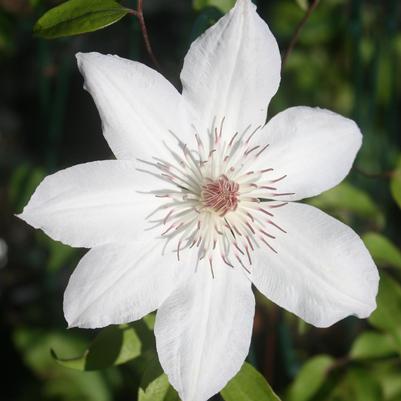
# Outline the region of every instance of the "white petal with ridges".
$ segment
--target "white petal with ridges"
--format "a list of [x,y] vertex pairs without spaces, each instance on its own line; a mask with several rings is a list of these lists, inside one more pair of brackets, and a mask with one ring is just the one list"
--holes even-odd
[[175,254],[171,252],[162,254],[163,243],[159,241],[147,242],[139,241],[126,244],[111,244],[91,249],[81,260],[71,276],[64,295],[64,311],[65,317],[70,327],[95,328],[113,324],[127,323],[139,319],[158,308],[179,282],[183,265],[179,265]]
[[265,123],[268,104],[278,89],[280,78],[281,59],[277,43],[267,25],[257,14],[255,5],[249,0],[238,0],[234,8],[201,36],[193,42],[185,59],[181,77],[183,85],[183,97],[199,115],[199,119],[209,128],[215,116],[218,124],[225,117],[224,130],[229,133],[244,130],[250,123],[255,127]]
[[269,177],[273,179],[286,175],[286,178],[277,183],[278,193],[296,193],[292,195],[280,196],[276,199],[285,200],[298,200],[316,195],[339,184],[349,172],[362,142],[362,135],[355,122],[331,111],[324,109],[300,106],[290,108],[278,114],[270,120],[266,126],[253,137],[253,143],[262,147],[269,143],[269,146],[261,156],[257,158],[252,167],[255,171],[273,167],[274,171]]
[[264,248],[255,249],[251,278],[256,287],[269,299],[317,327],[327,327],[351,314],[363,318],[368,317],[376,307],[375,297],[377,293],[379,276],[375,264],[359,236],[349,227],[312,206],[295,203],[291,203],[274,211],[274,221],[288,233],[283,233],[278,230],[270,232],[278,237],[271,242],[278,253],[276,254]]
[[83,247],[93,247],[108,243],[128,241],[145,236],[154,239],[155,232],[143,231],[150,226],[145,217],[161,204],[161,200],[153,195],[141,193],[166,186],[159,179],[149,174],[137,171],[137,163],[129,161],[110,160],[87,163],[62,170],[45,178],[35,192],[19,217],[34,227],[41,229],[52,238],[72,246]]
[[224,387],[227,382],[237,373],[248,353],[254,316],[254,298],[249,281],[242,272],[224,265],[216,264],[214,280],[207,265],[199,266],[196,273],[192,274],[189,280],[176,289],[157,312],[155,330],[157,349],[161,365],[168,376],[171,384],[175,387],[183,401],[205,401]]
[[162,141],[176,143],[169,131],[174,131],[184,142],[189,139],[190,131],[182,128],[182,122],[186,117],[181,97],[178,91],[159,73],[143,64],[111,55],[104,55],[97,53],[77,53],[78,67],[85,79],[85,87],[93,97],[101,117],[104,135],[116,157],[120,159],[148,159],[152,156],[161,156],[167,153]]

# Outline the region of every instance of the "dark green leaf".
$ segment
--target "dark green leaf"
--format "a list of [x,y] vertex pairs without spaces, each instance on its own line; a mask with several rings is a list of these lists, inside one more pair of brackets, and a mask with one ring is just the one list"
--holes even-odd
[[244,364],[239,372],[226,386],[220,393],[225,401],[280,401],[280,399],[274,392],[264,377],[254,368],[249,363],[244,363]]
[[194,9],[198,11],[210,6],[218,8],[221,12],[225,13],[229,11],[235,4],[235,0],[194,0],[193,5]]
[[136,331],[132,325],[122,325],[118,326],[111,326],[107,327],[101,331],[86,351],[80,356],[76,358],[63,359],[58,357],[53,350],[52,355],[60,365],[70,368],[80,370],[84,370],[88,371],[101,369],[116,365],[122,364],[137,357],[141,354],[142,347],[142,343]]
[[308,0],[295,0],[295,1],[300,8],[305,11],[308,9]]
[[379,291],[377,298],[377,308],[369,318],[369,322],[375,327],[385,331],[392,332],[401,326],[401,287],[398,282],[392,279],[388,274],[381,272]]
[[95,31],[115,23],[129,13],[129,9],[125,8],[115,1],[111,0],[70,0],[50,10],[41,17],[34,26],[34,33],[39,36],[46,38],[54,38],[75,35],[83,33]]
[[223,15],[221,11],[214,7],[208,7],[204,9],[196,19],[193,25],[192,31],[190,37],[190,41],[192,42],[199,36],[204,32],[211,26],[216,23],[219,18]]
[[389,239],[382,235],[374,232],[370,232],[365,234],[362,238],[375,261],[380,265],[385,266],[390,266],[394,267],[401,268],[401,252]]
[[371,366],[375,379],[380,383],[384,395],[383,399],[391,401],[401,401],[401,387],[400,372],[399,361],[393,359],[382,361]]
[[27,204],[29,200],[36,188],[46,175],[44,169],[40,167],[35,167],[27,163],[26,163],[19,166],[15,171],[11,178],[9,186],[9,193],[10,201],[15,211],[22,212],[23,207]]
[[380,385],[374,376],[367,370],[361,368],[353,367],[348,369],[344,378],[338,385],[333,395],[332,400],[342,400],[346,401],[350,400],[355,401],[379,401],[383,399],[382,392]]
[[394,342],[391,336],[384,334],[372,331],[368,331],[363,333],[356,339],[351,348],[350,355],[353,359],[360,360],[375,358],[381,358],[389,356],[397,352]]
[[172,387],[169,383],[167,377],[164,373],[159,363],[156,354],[148,364],[141,381],[141,385],[139,389],[138,396],[138,401],[180,401],[177,393]]
[[400,208],[401,208],[401,158],[399,158],[399,159],[393,174],[391,178],[390,186],[392,195],[394,199]]
[[333,358],[327,355],[320,355],[312,358],[304,364],[290,388],[289,393],[289,401],[306,401],[311,399],[318,391],[325,382],[328,372],[334,361]]
[[39,399],[67,401],[73,400],[94,401],[111,401],[112,397],[110,389],[100,372],[86,372],[85,374],[58,366],[50,356],[49,349],[54,348],[60,349],[64,353],[71,353],[78,352],[83,347],[84,343],[80,337],[66,331],[43,330],[28,328],[23,328],[16,330],[13,334],[13,338],[15,346],[27,367],[29,367],[36,376],[41,379],[41,394],[47,394]]
[[355,215],[361,218],[373,221],[380,227],[384,225],[384,215],[367,193],[358,188],[357,188],[346,182],[344,182],[334,188],[310,200],[307,202],[319,208],[335,214],[340,218],[343,217],[343,220],[347,220],[347,214],[350,213]]
[[355,401],[379,401],[383,398],[382,395],[382,391],[379,384],[369,371],[358,368],[354,368],[349,370],[348,374],[350,383],[353,390],[354,396],[350,398]]

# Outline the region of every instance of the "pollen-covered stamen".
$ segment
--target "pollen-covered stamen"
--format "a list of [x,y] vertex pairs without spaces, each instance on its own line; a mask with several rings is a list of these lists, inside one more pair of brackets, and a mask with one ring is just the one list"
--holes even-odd
[[247,126],[237,132],[224,132],[224,119],[215,119],[212,125],[207,131],[207,137],[202,137],[194,125],[194,140],[192,145],[183,143],[175,132],[169,131],[177,142],[176,147],[163,142],[167,152],[165,160],[157,157],[150,161],[140,160],[142,166],[137,170],[157,177],[160,181],[160,187],[150,192],[164,202],[146,217],[150,224],[149,230],[160,228],[159,237],[165,241],[163,252],[174,252],[179,262],[184,252],[195,253],[199,262],[208,263],[212,276],[219,273],[215,270],[220,262],[231,268],[242,268],[249,273],[253,267],[254,252],[261,248],[266,249],[273,253],[279,253],[280,249],[273,245],[279,235],[286,234],[286,227],[282,227],[276,220],[276,209],[286,205],[285,197],[293,194],[279,189],[286,175],[279,175],[273,167],[267,165],[262,169],[253,169],[254,161],[269,151],[269,144],[254,141],[261,127]]
[[225,216],[230,211],[235,211],[238,205],[239,188],[238,184],[229,180],[225,175],[221,175],[217,180],[207,183],[202,187],[201,198],[204,207],[213,210],[221,216]]

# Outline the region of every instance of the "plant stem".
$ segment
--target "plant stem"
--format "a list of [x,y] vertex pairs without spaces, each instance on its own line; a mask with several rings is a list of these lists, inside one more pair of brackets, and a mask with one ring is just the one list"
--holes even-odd
[[137,3],[137,9],[135,10],[131,10],[130,14],[136,17],[138,20],[140,28],[144,41],[146,50],[152,62],[157,69],[160,70],[160,65],[158,61],[153,52],[148,33],[144,17],[143,10],[143,0],[138,0]]
[[300,22],[299,23],[293,34],[289,45],[287,50],[284,55],[282,61],[282,67],[284,67],[287,61],[289,56],[293,50],[299,38],[301,32],[303,28],[312,14],[314,10],[318,4],[319,0],[310,0],[308,9],[307,10],[304,16]]
[[368,178],[387,179],[388,179],[394,176],[395,175],[395,171],[388,171],[376,173],[367,172],[363,170],[358,167],[354,167],[354,170],[358,173]]

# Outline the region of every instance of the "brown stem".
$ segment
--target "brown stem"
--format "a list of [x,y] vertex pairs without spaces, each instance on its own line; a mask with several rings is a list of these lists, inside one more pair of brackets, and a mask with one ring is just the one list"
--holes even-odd
[[283,57],[282,62],[282,66],[284,67],[288,59],[288,58],[296,44],[299,38],[301,32],[306,23],[312,14],[314,10],[318,4],[319,0],[310,0],[308,9],[307,10],[304,16],[298,25],[294,32],[292,37],[288,48]]
[[393,171],[388,171],[377,173],[373,173],[367,172],[357,167],[354,167],[354,170],[358,173],[368,178],[388,179],[394,176],[395,172]]
[[144,40],[146,50],[152,62],[157,69],[160,70],[160,65],[153,52],[148,33],[144,17],[143,10],[143,0],[138,0],[137,3],[137,9],[135,10],[131,10],[130,14],[136,17],[138,20],[140,27],[141,32]]
[[343,356],[345,357],[338,358],[338,359],[334,361],[334,363],[328,368],[327,373],[328,374],[335,370],[340,369],[344,367],[353,362],[351,358],[348,356]]

